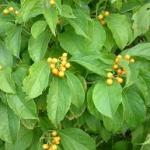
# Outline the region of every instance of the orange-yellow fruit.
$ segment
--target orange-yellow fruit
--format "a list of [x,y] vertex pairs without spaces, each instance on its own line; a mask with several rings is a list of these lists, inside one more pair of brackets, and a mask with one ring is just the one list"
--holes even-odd
[[67,63],[67,62],[63,60],[61,63],[64,67]]
[[57,131],[53,130],[51,133],[51,134],[53,137],[57,136]]
[[127,54],[127,55],[124,56],[124,57],[128,62],[130,60],[131,56]]
[[98,14],[98,19],[102,20],[104,17],[101,13],[99,16]]
[[105,25],[106,24],[105,20],[102,20],[100,21],[102,25]]
[[3,15],[8,15],[9,14],[9,10],[8,9],[4,9],[3,11]]
[[112,85],[113,84],[113,80],[111,79],[107,79],[106,83],[107,81],[107,85]]
[[12,7],[10,7],[8,8],[9,12],[13,12],[14,10],[14,8]]
[[61,59],[63,61],[67,61],[67,57],[66,56],[62,56]]
[[107,78],[113,78],[114,77],[112,73],[110,72],[107,73]]
[[71,64],[70,66],[70,63],[68,63],[64,66],[67,68],[70,68]]
[[44,150],[48,149],[49,147],[49,145],[47,144],[43,144],[43,146],[42,146]]
[[60,141],[62,139],[58,136],[56,137],[54,137],[54,141]]
[[104,14],[105,16],[109,16],[110,15],[109,11],[105,11]]
[[16,10],[15,13],[15,15],[19,15],[19,11]]
[[118,65],[116,64],[114,64],[113,67],[114,70],[118,69]]
[[126,73],[125,69],[124,71],[123,69],[121,74],[124,75]]
[[117,58],[122,59],[122,56],[121,55],[117,55]]
[[56,62],[57,64],[58,60],[57,58],[53,58],[51,62],[55,64]]
[[123,83],[123,79],[121,77],[117,77],[118,84],[119,83]]
[[50,0],[50,4],[53,5],[55,4],[55,0]]
[[66,68],[62,66],[61,65],[60,70],[64,72],[65,70],[66,72]]
[[52,62],[52,58],[49,57],[47,60],[48,63],[51,63]]
[[115,64],[116,62],[118,64],[120,61],[119,57],[118,59],[117,57],[115,60]]
[[55,64],[50,64],[50,68],[53,69],[55,68]]
[[63,71],[59,71],[58,76],[60,77],[64,77],[64,75],[65,75]]
[[51,146],[52,150],[57,150],[57,145],[53,145]]
[[67,53],[63,53],[62,55],[63,57],[67,57],[69,55]]
[[55,75],[58,75],[59,70],[57,68],[53,68],[55,69],[52,69],[52,73]]
[[122,74],[122,70],[120,69],[118,69],[117,72],[117,74]]
[[131,58],[130,61],[132,63],[136,62],[135,61],[135,59]]

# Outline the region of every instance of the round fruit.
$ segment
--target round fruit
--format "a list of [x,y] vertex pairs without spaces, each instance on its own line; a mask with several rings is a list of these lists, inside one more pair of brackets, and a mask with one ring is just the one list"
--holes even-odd
[[130,60],[131,63],[134,63],[135,61],[132,57]]
[[113,74],[110,72],[108,72],[107,75],[108,78],[113,78]]
[[63,71],[59,71],[58,75],[60,76],[58,77],[64,77],[64,75],[65,75]]
[[113,84],[113,80],[111,79],[107,79],[106,83],[107,81],[107,85],[112,85]]
[[48,63],[51,63],[52,62],[52,58],[49,57],[47,60]]
[[105,11],[104,14],[105,16],[109,16],[110,15],[109,11]]
[[61,65],[60,70],[64,72],[65,70],[66,72],[66,68],[62,66]]
[[42,146],[44,150],[48,149],[49,147],[49,145],[47,144],[43,144],[43,146]]
[[53,145],[50,147],[54,150],[57,150],[57,145]]
[[53,5],[55,4],[55,0],[50,0],[50,4]]
[[19,15],[19,11],[16,10],[15,13],[15,15]]
[[98,19],[102,20],[104,17],[101,13],[98,17]]
[[113,66],[114,71],[115,70],[118,69],[118,65],[116,64],[114,65]]
[[55,67],[55,64],[51,64],[50,67],[52,69],[56,68]]
[[67,57],[69,55],[67,53],[63,53],[62,55],[63,57]]
[[64,67],[67,63],[67,62],[63,60],[61,63]]
[[122,56],[120,55],[118,55],[117,58],[122,59]]
[[63,61],[67,61],[67,57],[66,56],[62,56],[61,59]]
[[105,20],[102,20],[100,21],[102,25],[105,25],[106,24]]
[[51,62],[55,64],[56,63],[58,62],[57,58],[53,58]]
[[67,68],[70,68],[71,64],[70,66],[70,63],[68,63],[64,66]]
[[122,74],[122,70],[120,69],[118,69],[117,72],[117,74]]
[[125,55],[124,57],[127,61],[130,60],[131,55],[130,57],[130,55]]
[[55,75],[58,75],[58,71],[59,72],[57,68],[53,68],[55,69],[52,69],[52,73]]
[[10,7],[8,8],[9,12],[13,12],[14,10],[14,8],[12,7]]
[[51,135],[54,137],[57,136],[57,131],[53,130],[55,131],[52,131]]
[[4,9],[3,12],[4,15],[8,15],[9,14],[9,10],[8,9]]
[[120,61],[119,57],[118,59],[117,57],[115,60],[115,63],[119,63]]
[[123,83],[123,79],[121,77],[117,77],[118,84],[119,83]]

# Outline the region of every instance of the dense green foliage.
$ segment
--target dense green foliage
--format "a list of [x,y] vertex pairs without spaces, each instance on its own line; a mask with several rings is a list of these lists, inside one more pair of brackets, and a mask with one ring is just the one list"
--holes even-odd
[[[19,0],[14,1],[4,0],[0,0],[0,120],[0,150],[41,150],[44,148],[48,150],[145,150],[150,150],[150,0]],[[49,144],[49,149],[46,144]]]

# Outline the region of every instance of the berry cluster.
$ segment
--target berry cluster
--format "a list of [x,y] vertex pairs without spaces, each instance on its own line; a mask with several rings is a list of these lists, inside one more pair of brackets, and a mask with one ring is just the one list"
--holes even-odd
[[104,25],[106,24],[105,18],[110,15],[109,11],[102,11],[98,16],[98,18],[101,24]]
[[47,63],[48,62],[50,67],[52,71],[52,74],[59,77],[64,77],[66,69],[70,68],[70,66],[71,66],[69,62],[67,62],[67,58],[68,54],[67,53],[63,53],[61,57],[59,59],[55,58],[48,57],[50,58],[47,59]]
[[50,5],[55,5],[56,1],[55,3],[55,0],[49,0]]
[[9,14],[10,13],[12,13],[16,15],[19,15],[19,11],[15,10],[15,8],[11,6],[12,7],[6,8],[3,10],[3,15],[5,15],[5,16]]
[[52,140],[46,144],[42,144],[44,145],[42,146],[44,150],[57,150],[58,148],[59,143],[60,145],[61,138],[58,134],[57,131],[53,130],[55,131],[52,131],[51,134]]
[[125,55],[124,57],[120,55],[118,55],[115,60],[115,62],[112,68],[113,68],[112,72],[108,72],[107,75],[107,81],[106,81],[108,85],[112,85],[113,83],[113,79],[117,80],[118,83],[122,84],[124,82],[123,78],[126,73],[126,70],[120,66],[120,63],[122,59],[123,59],[129,63],[133,63],[135,62],[134,58],[133,58],[129,55]]

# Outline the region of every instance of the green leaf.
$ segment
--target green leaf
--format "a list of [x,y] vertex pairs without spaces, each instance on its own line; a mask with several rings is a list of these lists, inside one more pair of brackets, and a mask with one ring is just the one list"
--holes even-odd
[[5,144],[6,150],[26,150],[30,145],[32,141],[33,133],[33,131],[31,130],[29,130],[23,127],[21,127],[18,133],[17,140],[15,141],[16,142],[11,144],[7,143]]
[[4,69],[0,70],[0,89],[5,92],[8,93],[12,93],[13,95],[16,91],[15,90],[15,84],[12,78],[11,73],[11,69],[9,68],[2,68]]
[[28,50],[31,58],[32,58],[32,60],[36,62],[42,59],[44,56],[48,47],[48,42],[49,44],[50,37],[49,33],[45,31],[46,32],[41,33],[37,38],[35,38],[31,36],[29,40],[28,46]]
[[25,96],[22,92],[18,92],[17,95],[7,95],[7,100],[8,104],[13,111],[14,111],[16,115],[22,119],[37,119],[37,115],[35,102],[32,100],[28,101],[30,100],[26,99],[25,100]]
[[59,14],[63,17],[68,18],[76,18],[76,16],[74,14],[72,8],[68,5],[64,4],[62,5],[61,6],[61,14]]
[[147,59],[148,60],[150,60],[150,43],[141,43],[143,44],[138,44],[135,46],[129,49],[125,50],[122,54],[128,54],[132,56],[135,56]]
[[70,107],[71,103],[72,96],[71,94],[71,90],[70,90],[66,80],[65,79],[53,78],[50,84],[49,92],[47,96],[47,108],[48,116],[52,123],[56,126],[63,120]]
[[145,33],[149,30],[150,24],[150,12],[149,7],[150,9],[150,3],[148,3],[138,9],[137,12],[135,12],[132,18],[134,22],[133,23],[134,36],[135,38],[140,35]]
[[135,127],[144,121],[146,113],[146,110],[143,100],[136,89],[135,88],[131,86],[131,87],[124,89],[123,94],[123,99],[122,103],[123,103],[124,114],[124,118],[127,123],[130,127]]
[[46,1],[43,9],[43,14],[46,20],[46,21],[48,24],[53,34],[56,35],[55,31],[56,29],[58,18],[58,12],[55,6],[51,6],[49,3],[49,1]]
[[106,39],[106,35],[104,30],[102,26],[99,23],[99,22],[93,20],[88,23],[88,27],[86,35],[88,36],[88,39],[78,35],[74,33],[74,31],[70,29],[63,33],[58,36],[61,47],[67,51],[69,53],[73,55],[78,55],[82,54],[86,55],[90,53],[96,54],[94,53],[99,52],[104,44]]
[[96,146],[94,140],[87,134],[80,129],[72,128],[66,128],[68,129],[61,130],[59,133],[62,139],[61,142],[62,145],[64,150],[96,150]]
[[71,88],[72,98],[72,102],[75,106],[79,108],[83,105],[85,98],[85,92],[83,86],[81,82],[78,78],[79,77],[77,77],[73,74],[71,72],[67,72],[67,80],[70,90]]
[[23,89],[26,93],[30,99],[37,97],[42,94],[43,90],[45,90],[46,89],[48,85],[49,79],[50,70],[48,64],[44,61],[40,61],[36,63],[35,63],[30,67],[29,71],[29,75],[24,79],[23,84]]
[[20,125],[20,121],[19,119],[9,107],[0,102],[0,115],[1,119],[0,124],[0,139],[5,140],[3,141],[9,142],[9,143],[14,141],[16,139]]
[[21,41],[21,37],[22,27],[20,26],[16,26],[12,27],[9,31],[8,29],[6,40],[6,44],[9,51],[15,56],[19,58],[20,51]]
[[36,39],[46,28],[47,24],[44,20],[38,20],[40,21],[36,21],[32,26],[31,31],[32,36]]
[[112,32],[114,38],[116,42],[116,43],[120,49],[124,49],[124,47],[128,45],[133,39],[132,28],[131,29],[131,24],[125,15],[115,14],[113,14],[111,15],[106,18],[108,27]]
[[[122,101],[122,89],[120,85],[121,84],[119,84],[115,82],[110,86],[108,85],[107,84],[105,80],[100,80],[95,86],[93,92],[93,101],[97,110],[102,114],[105,116],[112,118],[112,117],[115,113],[116,112],[119,105]],[[117,94],[117,98],[116,96]]]

